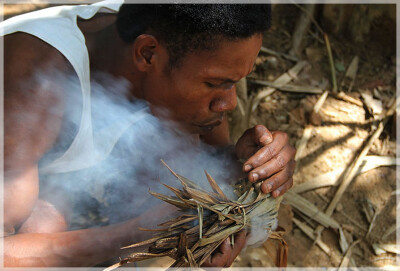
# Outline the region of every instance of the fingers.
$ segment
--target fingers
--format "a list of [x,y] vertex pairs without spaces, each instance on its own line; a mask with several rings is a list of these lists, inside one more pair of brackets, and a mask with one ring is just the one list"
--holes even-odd
[[255,153],[260,146],[263,146],[272,142],[273,138],[272,134],[264,125],[258,125],[253,128],[246,130],[244,134],[240,137],[236,145],[235,150],[238,158],[243,158],[247,159]]
[[241,137],[236,145],[236,152],[239,158],[245,158],[249,157],[247,161],[243,164],[243,171],[247,173],[249,182],[256,182],[262,180],[266,180],[262,183],[261,188],[264,193],[272,193],[272,197],[277,197],[283,194],[293,185],[293,181],[292,177],[294,172],[295,166],[294,158],[296,151],[289,143],[287,134],[279,131],[271,132],[264,126],[258,125],[253,128],[246,131],[245,134]]
[[[249,181],[254,182],[260,180],[265,179],[283,170],[287,173],[287,178],[293,175],[294,166],[289,163],[294,163],[293,159],[296,152],[294,148],[289,145],[286,145],[274,156],[263,164],[256,168],[252,170],[249,174]],[[269,146],[265,146],[266,149]]]
[[270,178],[262,182],[261,187],[261,191],[264,193],[268,193],[272,192],[272,196],[276,198],[277,197],[283,194],[289,189],[293,186],[293,180],[292,175],[289,174],[284,171],[278,173]]
[[[244,163],[243,168],[245,172],[255,169],[259,167],[267,162],[277,155],[282,149],[284,147],[288,144],[288,137],[286,133],[280,132],[273,132],[273,142],[264,146],[260,149],[253,155]],[[283,162],[286,157],[279,156],[281,157],[277,157],[277,162],[279,163]],[[283,155],[287,156],[291,155],[284,152]],[[251,176],[249,181],[255,181]],[[253,173],[258,173],[257,171]]]
[[261,146],[267,145],[273,141],[273,137],[272,134],[265,126],[261,125],[256,125],[253,130],[254,132],[253,137],[253,141],[257,144]]
[[272,196],[275,198],[283,194],[290,189],[293,185],[293,179],[291,176],[287,182],[286,182],[281,186],[272,192]]
[[230,267],[233,262],[237,256],[241,251],[245,245],[246,241],[246,235],[244,231],[243,231],[236,234],[234,238],[234,246],[231,245],[231,237],[227,238],[219,247],[219,251],[215,253],[211,256],[204,262],[202,266],[207,267]]
[[245,131],[245,132],[238,140],[235,146],[235,151],[237,158],[242,159],[242,158],[246,159],[253,155],[256,150],[257,150],[258,146],[255,144],[254,139],[254,131],[253,129],[249,129]]

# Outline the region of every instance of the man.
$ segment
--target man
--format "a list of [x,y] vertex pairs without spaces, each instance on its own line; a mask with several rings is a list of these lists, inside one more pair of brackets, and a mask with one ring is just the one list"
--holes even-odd
[[[90,60],[90,72],[101,72],[126,79],[130,84],[129,92],[125,99],[142,99],[148,102],[154,115],[165,118],[161,112],[168,112],[167,118],[177,123],[181,129],[201,137],[203,141],[223,147],[230,144],[225,113],[236,106],[235,83],[251,72],[262,42],[262,34],[268,27],[269,6],[263,5],[123,5],[117,14],[98,14],[101,3],[93,6],[58,8],[24,18],[30,24],[19,24],[18,18],[6,24],[5,49],[5,168],[4,201],[5,207],[4,260],[6,266],[92,266],[119,255],[119,248],[144,238],[143,233],[135,230],[143,217],[167,215],[165,210],[155,209],[133,219],[117,224],[102,227],[69,231],[64,213],[39,195],[39,176],[41,169],[38,165],[45,153],[53,148],[59,136],[63,134],[63,110],[66,102],[65,91],[55,80],[32,80],[38,70],[45,70],[56,78],[59,71],[68,74],[77,74],[80,80],[84,98],[80,128],[75,138],[58,162],[61,166],[66,158],[79,159],[70,153],[81,153],[85,158],[88,152],[80,150],[90,144],[91,123],[90,111],[88,78],[89,70],[85,71]],[[271,192],[274,197],[281,195],[291,187],[294,167],[294,148],[289,145],[286,134],[279,132],[269,132],[266,127],[259,125],[245,132],[234,148],[238,159],[247,159],[242,168],[251,182],[262,181],[261,190],[266,193]],[[245,233],[237,235],[234,247],[225,242],[216,253],[209,258],[204,266],[230,266],[233,261],[245,244]],[[74,25],[77,14],[82,18],[91,20],[78,20],[78,27]],[[86,44],[89,58],[85,58]],[[71,171],[78,169],[71,166]]]

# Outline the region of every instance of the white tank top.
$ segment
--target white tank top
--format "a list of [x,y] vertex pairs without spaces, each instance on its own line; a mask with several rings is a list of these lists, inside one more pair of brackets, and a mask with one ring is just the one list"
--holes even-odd
[[[144,117],[147,113],[143,111],[132,115],[132,116],[107,128],[115,131],[112,138],[108,138],[107,142],[102,142],[101,146],[96,146],[96,140],[93,136],[90,94],[91,96],[90,79],[89,54],[85,42],[85,37],[77,25],[77,17],[88,20],[92,18],[96,13],[117,13],[124,0],[107,0],[89,5],[63,6],[58,6],[44,9],[16,16],[0,23],[0,35],[2,36],[17,32],[24,32],[37,37],[52,46],[65,56],[71,64],[77,75],[81,86],[83,109],[78,133],[65,153],[59,158],[48,164],[41,167],[40,172],[45,174],[54,173],[63,173],[90,167],[103,160],[107,157],[122,134],[132,123]],[[109,134],[105,131],[102,132]]]

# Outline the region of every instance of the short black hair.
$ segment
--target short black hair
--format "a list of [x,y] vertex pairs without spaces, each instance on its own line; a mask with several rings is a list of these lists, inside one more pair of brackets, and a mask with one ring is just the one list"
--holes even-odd
[[220,39],[235,40],[249,38],[255,34],[264,32],[269,28],[271,20],[271,9],[269,4],[123,4],[120,9],[117,20],[117,29],[122,40],[128,43],[133,43],[138,36],[145,33],[150,33],[164,43],[169,53],[169,67],[176,67],[179,63],[179,61],[186,53],[198,50],[208,50],[216,48]]

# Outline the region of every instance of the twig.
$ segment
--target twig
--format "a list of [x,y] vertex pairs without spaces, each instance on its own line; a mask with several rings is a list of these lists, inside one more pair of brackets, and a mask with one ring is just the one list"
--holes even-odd
[[[351,166],[349,171],[344,178],[330,205],[328,207],[325,214],[332,215],[333,211],[336,207],[336,206],[344,192],[356,174],[364,159],[375,140],[379,137],[383,130],[384,126],[387,122],[388,116],[382,121],[381,121],[377,128],[372,134],[366,145]],[[392,108],[388,111],[393,111],[392,115],[394,111]]]
[[306,147],[308,140],[310,139],[313,128],[313,126],[309,125],[307,125],[304,130],[303,133],[301,140],[299,142],[296,147],[297,151],[295,156],[295,160],[297,163],[296,162],[295,172],[297,172],[298,168],[300,163],[298,163],[299,159],[301,159],[304,151]]
[[[295,186],[290,190],[296,193],[301,193],[312,190],[324,187],[331,186],[336,186],[340,183],[338,177],[341,176],[346,168],[338,168],[338,169],[319,175],[309,180]],[[383,166],[392,166],[396,165],[396,157],[384,156],[366,156],[363,161],[362,164],[357,172],[357,175],[361,174],[373,169]]]
[[289,189],[284,195],[285,200],[293,207],[295,208],[306,215],[325,227],[330,227],[336,229],[340,227],[339,223],[334,220],[333,218],[329,217],[326,215],[313,204],[311,203],[303,197],[297,194],[292,192]]
[[[344,177],[343,180],[335,194],[331,202],[325,212],[326,215],[330,217],[335,209],[337,204],[340,200],[343,194],[358,171],[361,164],[372,145],[375,140],[379,137],[383,130],[384,126],[387,122],[389,118],[395,111],[396,106],[398,102],[394,102],[387,112],[386,111],[385,117],[379,124],[376,130],[372,134],[369,139],[367,143],[358,156],[353,162],[349,170]],[[321,225],[317,227],[316,232],[317,238],[320,238],[321,232],[325,228]]]
[[316,39],[319,43],[323,45],[324,44],[325,44],[324,40],[322,40],[319,36],[318,38],[317,34],[313,33],[309,28],[308,33]]
[[253,80],[249,79],[248,82],[253,83],[270,87],[278,89],[282,91],[292,92],[297,93],[319,94],[323,92],[323,89],[316,87],[305,86],[289,85],[278,85],[271,82],[269,82],[261,80]]
[[[367,229],[361,225],[359,224],[360,223],[345,213],[344,210],[340,210],[339,212],[336,208],[336,210],[353,224],[360,229],[366,232],[367,232]],[[331,202],[329,200],[329,199],[324,196],[320,194],[318,194],[322,200],[323,200],[327,203]]]
[[359,224],[358,221],[357,221],[350,216],[346,214],[342,209],[340,212],[339,210],[339,214],[343,215],[346,219],[347,219],[354,225],[360,229],[366,232],[367,232],[367,229]]
[[322,34],[324,34],[325,33],[314,18],[310,13],[309,15],[309,11],[303,7],[296,3],[292,0],[291,2],[297,7],[303,11],[303,12],[307,13],[313,23],[320,32]]
[[376,210],[372,218],[367,232],[366,237],[367,238],[371,232],[372,229],[375,223],[376,218],[380,212],[380,210]]
[[316,113],[318,113],[325,101],[327,97],[329,92],[327,91],[325,91],[320,97],[317,102],[314,106],[313,111]]
[[[376,208],[375,212],[373,216],[367,233],[365,237],[368,238],[368,237],[371,232],[373,227],[374,227],[376,218],[378,217],[382,210],[384,210],[386,205],[389,201],[391,197],[391,194],[380,207]],[[387,237],[387,233],[385,233],[383,237],[382,235],[382,240],[383,240]],[[389,233],[390,235],[390,232]]]
[[356,105],[362,107],[363,105],[363,103],[359,100],[347,95],[342,91],[341,91],[337,94],[333,94],[333,96],[337,98],[345,101]]
[[399,254],[400,256],[400,250],[397,246],[396,244],[379,244],[375,243],[377,244],[372,244],[375,254],[378,255],[383,254],[387,252],[395,254]]
[[[315,241],[316,239],[312,228],[305,224],[306,223],[301,222],[295,218],[292,218],[293,221],[299,228],[301,230],[311,239]],[[329,247],[321,240],[319,240],[315,243],[329,256],[331,252]]]
[[306,224],[310,226],[308,227],[315,228],[319,224],[311,219],[311,218],[299,211],[295,208],[293,208],[293,212],[299,216],[299,217],[303,219]]
[[334,64],[331,47],[330,44],[328,36],[325,32],[324,35],[324,37],[328,54],[330,66],[332,78],[333,90],[332,88],[333,93],[336,93],[337,91],[336,71],[335,70]]
[[355,56],[352,60],[348,67],[344,77],[341,83],[340,88],[341,89],[343,89],[346,78],[350,78],[351,79],[350,84],[347,90],[347,92],[350,92],[352,89],[354,85],[355,80],[358,69],[358,66],[359,60],[358,56]]
[[343,270],[343,268],[347,267],[351,258],[352,250],[356,244],[357,245],[360,241],[361,240],[355,240],[357,241],[353,242],[347,250],[345,256],[344,256],[340,265],[339,270]]
[[387,237],[391,235],[392,233],[396,231],[396,225],[393,225],[390,227],[389,228],[382,237],[382,240],[385,241],[386,241]]
[[296,25],[296,27],[292,36],[292,47],[289,54],[292,55],[296,55],[296,56],[300,55],[301,47],[304,36],[308,29],[309,29],[311,21],[315,8],[315,4],[309,4],[304,8],[306,12],[301,14]]
[[339,237],[340,235],[339,242],[342,253],[344,253],[348,250],[349,246],[343,232],[342,228],[339,228]]
[[281,57],[283,57],[291,61],[297,62],[301,60],[300,59],[294,56],[293,56],[286,54],[274,51],[274,50],[267,48],[263,46],[262,46],[260,50],[260,52],[265,53],[276,56]]
[[[285,85],[294,79],[297,75],[308,63],[307,61],[300,61],[295,65],[287,72],[283,74],[273,81],[273,85],[281,86]],[[255,111],[260,101],[273,93],[276,89],[277,88],[268,87],[261,92],[260,92],[251,100],[250,107],[251,110],[250,113]]]
[[[329,216],[331,216],[336,207],[337,204],[340,200],[343,194],[354,177],[364,157],[368,152],[376,138],[378,138],[380,134],[383,130],[383,123],[381,122],[379,126],[373,133],[368,142],[356,160],[354,160],[350,168],[349,172],[345,176],[343,180],[331,202],[325,212]],[[324,227],[318,226],[316,230],[317,237],[318,235],[319,237]]]

